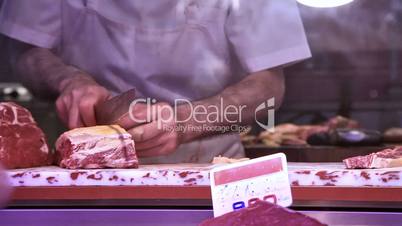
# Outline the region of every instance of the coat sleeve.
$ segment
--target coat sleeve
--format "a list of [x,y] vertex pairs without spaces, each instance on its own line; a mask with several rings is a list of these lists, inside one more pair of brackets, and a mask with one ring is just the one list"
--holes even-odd
[[36,46],[44,48],[53,48],[57,46],[60,41],[61,27],[61,4],[60,0],[4,0],[0,12],[0,33],[23,42]]
[[311,55],[297,5],[294,0],[233,0],[226,20],[225,29],[226,35],[234,53],[246,71],[250,73],[283,65],[302,60],[311,57]]

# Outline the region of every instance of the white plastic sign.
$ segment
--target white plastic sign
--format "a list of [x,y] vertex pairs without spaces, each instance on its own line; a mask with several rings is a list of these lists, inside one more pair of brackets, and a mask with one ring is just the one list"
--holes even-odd
[[266,156],[242,162],[235,163],[217,167],[211,170],[210,174],[211,184],[211,190],[214,214],[215,217],[246,207],[258,199],[268,201],[286,207],[292,205],[292,198],[287,169],[286,156],[282,153]]

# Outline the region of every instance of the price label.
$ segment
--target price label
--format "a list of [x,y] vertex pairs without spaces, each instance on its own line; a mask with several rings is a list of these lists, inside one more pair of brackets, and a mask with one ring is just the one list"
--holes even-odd
[[217,167],[211,170],[210,174],[211,184],[211,190],[214,213],[215,217],[247,207],[258,199],[268,201],[286,207],[292,205],[292,198],[287,169],[287,165],[286,156],[282,153],[266,156],[250,160]]

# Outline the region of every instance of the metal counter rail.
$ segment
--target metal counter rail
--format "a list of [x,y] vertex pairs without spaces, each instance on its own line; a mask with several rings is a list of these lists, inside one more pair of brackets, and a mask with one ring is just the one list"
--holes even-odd
[[[73,186],[69,187],[19,187],[15,188],[10,206],[73,206],[80,207],[83,203],[86,206],[186,206],[211,206],[211,195],[209,186]],[[350,207],[363,206],[369,208],[387,207],[402,209],[402,187],[346,187],[324,186],[292,186],[292,190],[294,206],[325,207],[332,207],[341,205],[341,207]]]
[[[71,209],[65,210],[43,209],[17,209],[13,210],[4,210],[0,211],[1,225],[14,226],[18,225],[35,226],[44,226],[48,225],[67,226],[72,225],[81,226],[101,226],[118,225],[122,226],[126,225],[151,226],[190,226],[197,225],[204,220],[213,217],[212,210],[181,210],[177,209],[165,210],[139,209],[122,209],[118,210],[104,209]],[[345,225],[390,226],[400,226],[402,221],[402,213],[376,212],[341,212],[319,211],[299,211],[331,226]]]

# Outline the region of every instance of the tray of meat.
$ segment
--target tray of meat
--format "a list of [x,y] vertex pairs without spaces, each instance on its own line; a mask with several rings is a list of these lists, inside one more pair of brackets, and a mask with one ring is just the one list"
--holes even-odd
[[297,125],[289,123],[280,124],[276,126],[271,130],[262,131],[259,135],[255,136],[248,133],[249,131],[241,134],[242,140],[245,145],[251,145],[262,144],[268,147],[274,147],[291,146],[302,147],[309,146],[307,141],[310,136],[314,134],[320,133],[327,132],[337,129],[355,129],[359,128],[359,124],[355,121],[350,119],[339,116],[336,116],[321,124],[315,125]]
[[263,156],[283,152],[286,156],[288,161],[291,162],[341,162],[345,159],[351,157],[361,155],[367,155],[381,150],[389,146],[377,146],[355,147],[348,147],[326,146],[308,146],[304,147],[296,146],[271,147],[267,147],[263,145],[254,145],[252,146],[245,146],[246,157],[251,158],[255,158]]
[[263,131],[257,137],[246,133],[241,134],[247,157],[254,158],[277,153],[282,152],[286,154],[288,161],[295,162],[341,162],[343,159],[359,155],[366,155],[384,149],[385,147],[382,142],[382,135],[376,131],[361,129],[356,121],[339,116],[330,119],[326,122],[318,125],[297,125],[289,123],[281,124],[275,127],[273,131]]

